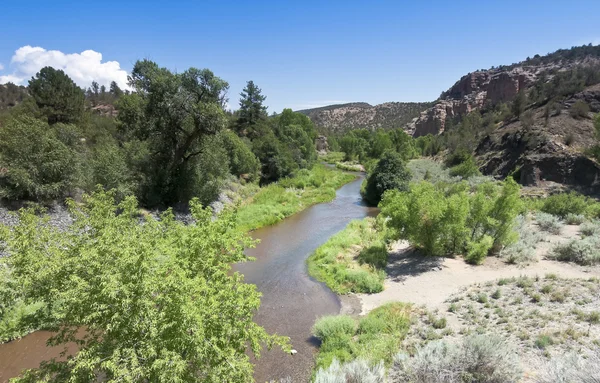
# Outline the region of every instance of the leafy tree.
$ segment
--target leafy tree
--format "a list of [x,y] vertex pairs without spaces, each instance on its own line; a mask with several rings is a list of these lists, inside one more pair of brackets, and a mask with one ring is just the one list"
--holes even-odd
[[473,263],[481,263],[490,250],[498,249],[513,242],[517,235],[513,229],[515,218],[523,210],[518,183],[508,177],[501,187],[494,183],[486,183],[478,186],[474,193],[468,193],[468,186],[463,183],[451,188],[446,188],[426,182],[412,185],[409,192],[394,191],[386,193],[380,205],[383,217],[388,217],[387,226],[390,230],[390,237],[397,239],[405,239],[422,250],[424,254],[442,256],[462,253],[466,255],[466,260]]
[[526,104],[526,96],[524,92],[525,91],[519,91],[515,97],[512,103],[512,112],[515,117],[520,117],[523,112],[524,112]]
[[238,177],[242,176],[251,181],[257,178],[260,170],[260,163],[257,158],[251,150],[249,146],[251,144],[247,144],[233,132],[228,130],[221,133],[221,138],[229,159],[229,169],[230,173]]
[[255,137],[255,133],[253,127],[262,121],[266,120],[268,116],[267,111],[267,107],[263,105],[263,103],[267,97],[261,94],[261,89],[256,86],[253,81],[248,81],[246,86],[240,94],[241,97],[239,102],[240,108],[238,112],[238,118],[236,124],[236,129],[240,135],[245,136]]
[[377,130],[371,138],[369,145],[369,156],[372,158],[379,158],[387,151],[391,150],[393,147],[393,143],[389,136],[386,132],[382,130]]
[[[29,116],[22,116],[11,119],[0,128],[0,198],[19,199],[48,200],[64,196],[74,183],[77,170],[77,158],[76,151],[64,143],[58,138],[57,131],[44,122]],[[56,127],[61,127],[59,123]]]
[[[289,351],[286,338],[268,334],[252,320],[260,302],[255,286],[244,283],[241,274],[230,272],[230,264],[247,260],[242,250],[251,243],[249,237],[235,230],[235,215],[228,211],[216,219],[195,200],[190,204],[194,222],[187,225],[176,221],[169,210],[158,219],[146,216],[143,224],[139,223],[137,202],[130,196],[116,206],[112,193],[98,192],[84,199],[84,205],[69,204],[76,222],[64,232],[45,224],[29,210],[21,211],[19,225],[12,230],[0,229],[8,254],[7,261],[17,282],[22,288],[22,297],[27,302],[42,302],[44,307],[35,314],[39,317],[53,318],[55,334],[50,340],[51,345],[65,345],[69,342],[78,342],[79,352],[67,360],[51,360],[36,369],[25,372],[16,382],[88,382],[98,380],[110,382],[174,381],[181,382],[247,382],[252,380],[252,366],[247,350],[259,355],[263,344],[270,346],[279,344]],[[85,337],[79,330],[85,327]]]
[[122,89],[121,89],[115,81],[113,81],[110,83],[110,87],[109,92],[116,98],[120,97],[123,93]]
[[99,92],[100,88],[98,83],[96,81],[92,81],[91,88],[92,94],[97,97],[99,96]]
[[368,177],[366,181],[365,193],[364,197],[371,205],[377,205],[380,201],[384,193],[388,190],[397,190],[404,191],[408,190],[411,174],[401,157],[395,152],[390,151],[385,153],[378,162],[375,168]]
[[294,160],[290,151],[286,146],[279,141],[275,135],[271,132],[258,138],[252,142],[253,152],[259,160],[261,164],[261,180],[265,182],[271,182],[290,175],[298,169],[298,165]]
[[29,82],[29,90],[39,108],[48,119],[48,123],[52,124],[60,122],[67,123],[75,122],[81,119],[84,109],[84,92],[61,70],[57,70],[51,67],[43,67]]
[[130,85],[136,90],[135,94],[122,96],[118,105],[120,125],[122,134],[146,142],[151,154],[146,171],[149,184],[145,186],[144,201],[152,205],[161,204],[171,205],[175,203],[188,201],[193,195],[187,194],[195,188],[190,184],[197,178],[192,170],[197,168],[198,158],[203,152],[201,146],[202,138],[207,135],[214,135],[224,128],[227,120],[223,109],[228,84],[207,69],[202,70],[191,68],[180,74],[175,74],[151,61],[143,60],[135,64],[130,77]]

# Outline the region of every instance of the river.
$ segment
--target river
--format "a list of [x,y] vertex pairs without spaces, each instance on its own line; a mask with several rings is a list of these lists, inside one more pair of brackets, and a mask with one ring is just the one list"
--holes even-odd
[[[376,209],[367,207],[362,203],[359,192],[363,176],[359,175],[357,179],[339,189],[333,202],[317,204],[274,225],[254,231],[252,237],[261,241],[255,248],[247,250],[247,254],[256,258],[256,262],[248,262],[234,265],[234,270],[244,274],[246,282],[256,284],[262,295],[260,309],[254,319],[269,332],[289,336],[293,347],[298,353],[292,356],[284,353],[279,349],[263,352],[261,358],[255,361],[255,378],[258,383],[290,377],[293,382],[306,382],[310,379],[317,343],[311,336],[311,328],[315,320],[321,316],[339,313],[340,305],[338,297],[323,284],[312,279],[307,273],[305,261],[310,254],[330,237],[341,230],[352,220],[376,215]],[[0,346],[0,383],[17,375],[23,368],[35,368],[42,360],[57,356],[61,349],[50,349],[44,345],[50,334],[43,331],[38,331],[23,338]]]

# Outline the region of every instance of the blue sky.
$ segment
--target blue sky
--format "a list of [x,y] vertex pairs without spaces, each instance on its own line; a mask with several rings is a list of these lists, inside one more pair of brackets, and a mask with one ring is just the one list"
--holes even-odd
[[[0,15],[0,78],[24,81],[41,64],[59,62],[69,66],[77,82],[84,86],[92,75],[107,81],[116,75],[121,81],[137,59],[148,58],[173,70],[182,71],[191,66],[210,69],[230,83],[230,104],[235,107],[245,82],[251,79],[263,89],[270,112],[280,111],[285,107],[297,109],[351,101],[364,101],[374,104],[390,101],[428,101],[436,98],[464,74],[477,69],[516,62],[531,56],[586,43],[600,43],[600,1],[482,1],[236,1],[76,1],[6,1]],[[18,60],[11,62],[17,49],[29,46],[44,50],[22,50]],[[102,60],[92,55],[78,55],[87,50],[102,53]],[[108,61],[116,61],[110,65],[102,65]]]

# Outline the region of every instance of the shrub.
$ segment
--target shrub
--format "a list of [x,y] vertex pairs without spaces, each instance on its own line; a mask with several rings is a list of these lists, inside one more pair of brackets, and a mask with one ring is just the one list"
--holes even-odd
[[553,215],[546,213],[542,212],[538,212],[535,217],[537,223],[541,230],[556,235],[560,234],[563,224],[561,220],[557,217]]
[[570,225],[580,225],[585,222],[586,217],[582,214],[578,214],[568,213],[565,218],[565,222]]
[[485,183],[478,186],[474,195],[466,192],[466,184],[459,184],[446,188],[425,182],[412,185],[410,192],[387,192],[381,204],[382,215],[390,219],[385,223],[390,230],[390,237],[408,240],[411,244],[419,248],[427,255],[436,255],[440,256],[468,251],[467,259],[474,262],[481,262],[484,256],[494,247],[499,248],[504,245],[512,243],[516,238],[513,229],[515,217],[521,209],[521,203],[519,199],[519,187],[512,179],[507,179],[501,187],[493,183]]
[[590,111],[589,105],[584,101],[582,100],[578,100],[573,104],[569,110],[569,114],[574,118],[578,119],[583,118],[587,118]]
[[469,242],[468,247],[467,245],[468,250],[467,254],[465,258],[469,263],[476,264],[481,264],[491,249],[494,243],[494,241],[492,237],[486,234],[482,239],[477,242]]
[[344,315],[339,315],[335,316],[326,316],[319,319],[313,327],[312,334],[323,342],[333,339],[337,337],[352,336],[356,330],[356,325],[355,320],[348,316]]
[[567,193],[554,194],[545,199],[541,208],[543,212],[565,218],[569,214],[581,215],[585,213],[589,203],[589,199],[575,192],[571,192]]
[[388,190],[398,190],[403,191],[408,190],[411,174],[401,157],[395,152],[386,152],[377,164],[367,179],[364,198],[372,205],[377,205],[380,201],[384,192]]
[[555,259],[561,261],[574,262],[583,265],[592,265],[600,263],[600,237],[596,236],[592,236],[581,239],[575,239],[563,244],[559,244],[555,247],[552,250],[548,255],[549,258]]
[[531,262],[536,260],[535,251],[538,244],[543,241],[543,234],[531,228],[527,223],[525,219],[521,214],[515,220],[514,226],[519,237],[518,241],[503,248],[500,252],[500,257],[504,259],[507,263],[518,264]]
[[385,368],[383,362],[379,362],[371,367],[367,361],[361,359],[355,360],[341,365],[336,358],[327,369],[320,368],[315,376],[314,383],[381,383],[385,382]]
[[458,344],[453,344],[442,341],[434,341],[430,342],[416,352],[415,356],[411,358],[406,354],[401,353],[396,356],[394,365],[389,374],[390,381],[418,383],[444,382],[449,383],[477,382],[482,383],[498,383],[519,381],[522,376],[522,371],[515,347],[497,337],[479,335],[467,338]]
[[390,303],[377,308],[361,319],[358,327],[353,319],[346,316],[326,317],[318,321],[313,328],[313,333],[322,340],[317,360],[317,368],[326,369],[337,360],[341,362],[348,362],[355,359],[362,359],[370,363],[390,362],[407,332],[410,324],[410,306],[402,303]]
[[580,231],[581,235],[585,237],[592,236],[600,236],[600,220],[594,220],[587,222],[583,223],[580,227]]
[[55,130],[46,123],[31,117],[20,117],[9,121],[0,128],[0,198],[19,199],[48,200],[63,197],[73,186],[78,169],[76,151],[59,140]]
[[465,161],[460,164],[450,168],[450,176],[459,176],[465,179],[474,176],[481,175],[479,168],[474,158],[472,156]]
[[544,358],[537,361],[536,368],[538,372],[533,380],[536,383],[596,383],[600,381],[600,349],[597,349],[588,355],[584,355],[573,353],[555,357],[551,359]]

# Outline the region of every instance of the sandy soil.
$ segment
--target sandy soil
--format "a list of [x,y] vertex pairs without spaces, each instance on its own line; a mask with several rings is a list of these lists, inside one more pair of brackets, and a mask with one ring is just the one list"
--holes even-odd
[[448,258],[424,257],[415,253],[406,242],[399,242],[394,245],[390,254],[390,261],[388,265],[384,291],[376,294],[356,294],[342,298],[342,313],[364,315],[375,308],[392,301],[412,302],[418,305],[425,305],[431,309],[439,308],[448,297],[466,286],[502,278],[525,276],[543,276],[551,272],[563,278],[588,278],[592,276],[600,276],[600,267],[584,267],[572,264],[547,260],[543,257],[555,243],[562,242],[578,236],[578,226],[566,225],[560,235],[546,234],[545,241],[539,245],[536,251],[539,261],[528,265],[509,265],[494,257],[488,257],[484,264],[476,266],[470,265],[460,258]]

